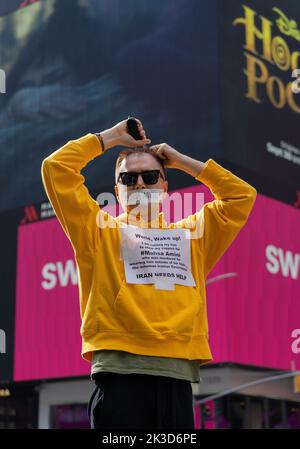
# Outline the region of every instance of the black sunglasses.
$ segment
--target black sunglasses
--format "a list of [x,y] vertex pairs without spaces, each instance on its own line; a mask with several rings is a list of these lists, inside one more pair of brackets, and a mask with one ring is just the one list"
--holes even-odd
[[130,186],[134,185],[136,184],[138,179],[138,175],[141,175],[144,182],[146,185],[156,184],[158,181],[160,175],[164,181],[165,180],[161,173],[159,169],[156,170],[151,170],[140,172],[141,173],[135,172],[120,172],[117,181],[118,183],[120,178],[123,185]]

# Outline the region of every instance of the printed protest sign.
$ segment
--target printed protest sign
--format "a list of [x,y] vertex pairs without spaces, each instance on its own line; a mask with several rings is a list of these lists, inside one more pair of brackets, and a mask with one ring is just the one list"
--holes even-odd
[[190,270],[190,241],[188,229],[146,229],[129,225],[121,228],[122,245],[121,246],[121,254],[124,261],[125,274],[127,283],[145,284],[154,283],[156,288],[174,290],[174,283],[189,286],[196,286],[192,273]]

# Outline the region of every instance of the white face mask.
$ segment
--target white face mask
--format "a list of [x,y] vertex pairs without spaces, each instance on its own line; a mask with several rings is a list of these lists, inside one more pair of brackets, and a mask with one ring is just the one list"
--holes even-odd
[[123,206],[131,205],[136,206],[142,205],[143,206],[147,206],[150,204],[162,204],[164,189],[139,189],[138,190],[126,191],[121,191],[120,196]]

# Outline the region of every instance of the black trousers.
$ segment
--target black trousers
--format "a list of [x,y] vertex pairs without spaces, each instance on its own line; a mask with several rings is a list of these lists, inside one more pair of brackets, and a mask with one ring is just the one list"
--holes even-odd
[[105,372],[96,374],[95,387],[88,405],[88,415],[92,429],[194,429],[193,402],[192,388],[190,381],[161,376],[142,374],[124,374]]

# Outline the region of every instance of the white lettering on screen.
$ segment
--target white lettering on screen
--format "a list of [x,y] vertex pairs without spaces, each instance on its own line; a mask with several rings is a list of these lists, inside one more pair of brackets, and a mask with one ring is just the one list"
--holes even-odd
[[71,259],[64,262],[64,263],[59,261],[54,263],[48,263],[43,266],[42,271],[42,279],[41,286],[46,290],[50,290],[56,287],[56,286],[65,287],[78,284],[78,276],[75,261]]

